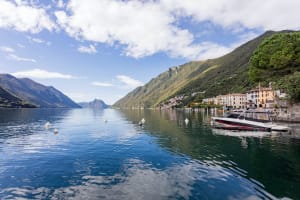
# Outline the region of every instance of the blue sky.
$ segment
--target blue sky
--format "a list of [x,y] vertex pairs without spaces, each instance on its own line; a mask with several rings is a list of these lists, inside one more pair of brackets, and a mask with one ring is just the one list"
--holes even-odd
[[299,30],[300,26],[299,17],[300,0],[267,0],[263,1],[219,0],[206,1],[202,0],[130,0],[126,1],[116,0],[70,0],[66,1],[58,0],[39,1],[35,0],[0,0],[0,73],[9,73],[19,77],[27,77],[46,85],[52,85],[63,92],[76,101],[89,101],[95,98],[100,98],[111,105],[136,87],[144,84],[170,67],[179,65],[192,60],[203,60],[220,56],[229,52],[241,44],[257,36],[267,30],[281,30],[286,29]]

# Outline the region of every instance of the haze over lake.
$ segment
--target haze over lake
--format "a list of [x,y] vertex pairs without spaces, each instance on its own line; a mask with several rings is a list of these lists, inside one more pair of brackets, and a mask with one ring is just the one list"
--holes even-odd
[[[210,127],[210,114],[206,112],[191,113],[182,111],[118,110],[108,109],[103,110],[77,109],[6,109],[0,111],[0,199],[132,199],[268,199],[288,197],[294,199],[299,198],[300,178],[300,142],[293,135],[261,133],[256,136],[246,137],[239,133],[214,130]],[[138,123],[143,117],[146,121],[144,125],[139,127]],[[52,124],[47,130],[44,125],[48,121]],[[184,123],[185,118],[190,119],[188,124]],[[54,133],[55,128],[58,132]]]

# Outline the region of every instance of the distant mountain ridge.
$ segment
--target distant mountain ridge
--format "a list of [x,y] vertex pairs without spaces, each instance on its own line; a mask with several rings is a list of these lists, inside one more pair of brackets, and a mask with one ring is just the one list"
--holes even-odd
[[7,74],[0,74],[0,87],[22,101],[27,102],[36,106],[36,107],[47,108],[80,108],[80,106],[74,102],[68,97],[58,90],[51,86],[45,86],[27,78],[17,78],[11,75]]
[[214,59],[209,59],[205,61],[194,61],[175,67],[169,68],[169,70],[154,78],[145,85],[137,88],[115,103],[114,106],[119,107],[156,107],[175,96],[186,95],[190,95],[194,93],[200,93],[204,94],[204,97],[210,97],[221,94],[225,94],[231,92],[244,92],[254,86],[252,82],[249,79],[248,73],[249,67],[249,61],[253,53],[262,42],[265,39],[277,33],[288,32],[295,32],[293,31],[280,31],[282,32],[267,31],[262,35],[242,45],[231,52],[221,57]]
[[104,109],[109,107],[103,100],[97,99],[95,99],[91,102],[84,102],[78,103],[81,107],[86,108],[100,109]]
[[25,102],[11,94],[7,91],[1,87],[0,88],[0,107],[10,108],[14,108],[18,107],[21,108],[35,108],[36,106]]

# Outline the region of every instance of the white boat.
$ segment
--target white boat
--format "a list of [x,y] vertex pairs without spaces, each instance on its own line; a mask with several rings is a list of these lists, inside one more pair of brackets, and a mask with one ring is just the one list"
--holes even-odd
[[273,131],[286,132],[290,131],[290,128],[285,126],[278,125],[272,122],[261,122],[253,121],[246,119],[235,118],[219,117],[212,117],[212,124],[215,128],[219,128],[231,130],[236,130],[255,131]]

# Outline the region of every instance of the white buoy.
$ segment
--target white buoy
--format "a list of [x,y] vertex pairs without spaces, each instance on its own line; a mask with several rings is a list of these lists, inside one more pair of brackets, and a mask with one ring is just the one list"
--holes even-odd
[[185,120],[185,124],[188,125],[189,121],[189,119],[187,117]]
[[109,121],[105,119],[104,122],[107,123]]
[[53,133],[54,131],[54,134],[58,134],[58,129],[54,129]]
[[139,123],[140,126],[143,126],[145,123],[145,119],[143,117]]
[[49,122],[46,122],[44,126],[45,126],[46,129],[49,129],[51,125],[52,124],[48,121]]

